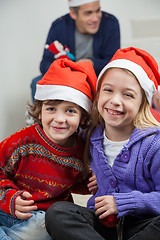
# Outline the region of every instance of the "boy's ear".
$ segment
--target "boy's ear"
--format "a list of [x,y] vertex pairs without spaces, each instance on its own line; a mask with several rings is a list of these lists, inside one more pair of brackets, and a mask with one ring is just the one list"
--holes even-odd
[[81,119],[80,124],[83,125],[86,123],[87,117],[84,117],[84,115]]
[[42,119],[42,115],[40,111],[38,118],[40,121]]
[[70,13],[69,13],[71,18],[74,20],[76,20],[77,16],[74,10],[72,9],[74,8],[70,8]]

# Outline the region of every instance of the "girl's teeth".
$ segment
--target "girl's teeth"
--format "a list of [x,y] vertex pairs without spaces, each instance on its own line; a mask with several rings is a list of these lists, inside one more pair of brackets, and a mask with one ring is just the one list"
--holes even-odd
[[113,115],[120,115],[122,113],[118,112],[115,112],[108,110],[109,113]]

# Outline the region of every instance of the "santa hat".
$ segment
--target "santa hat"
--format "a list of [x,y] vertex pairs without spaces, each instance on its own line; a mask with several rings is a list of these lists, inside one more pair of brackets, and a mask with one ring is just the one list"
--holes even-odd
[[144,50],[132,47],[128,47],[130,48],[126,48],[117,50],[110,62],[103,68],[98,77],[98,81],[99,80],[107,69],[112,68],[121,68],[126,69],[133,73],[135,75],[141,86],[144,90],[149,103],[151,103],[151,100],[153,95],[157,90],[160,83],[160,74],[158,70],[158,65],[154,58],[148,53]]
[[94,2],[99,0],[68,0],[69,6],[70,7],[76,7],[84,4]]
[[90,62],[81,62],[77,63],[70,60],[64,59],[58,59],[53,62],[47,72],[40,81],[37,82],[36,88],[35,99],[44,101],[47,100],[60,100],[69,101],[74,103],[80,106],[88,112],[90,113],[93,100],[95,96],[97,78],[94,70]]

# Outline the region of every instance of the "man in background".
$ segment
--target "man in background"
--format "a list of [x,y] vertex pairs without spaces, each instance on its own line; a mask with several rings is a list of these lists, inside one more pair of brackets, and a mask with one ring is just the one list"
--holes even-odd
[[[116,50],[120,48],[120,32],[119,23],[116,17],[108,13],[101,10],[100,5],[100,1],[94,0],[68,0],[70,11],[69,13],[59,18],[53,22],[49,31],[46,42],[45,46],[50,46],[54,41],[58,41],[65,49],[65,47],[69,48],[70,53],[74,56],[74,61],[89,61],[93,66],[97,76],[103,67],[109,62]],[[59,54],[55,54],[47,48],[45,47],[42,59],[40,65],[40,69],[42,76],[37,77],[33,79],[31,85],[32,92],[32,96],[33,102],[35,92],[36,84],[42,77],[47,71],[54,60],[58,58]]]

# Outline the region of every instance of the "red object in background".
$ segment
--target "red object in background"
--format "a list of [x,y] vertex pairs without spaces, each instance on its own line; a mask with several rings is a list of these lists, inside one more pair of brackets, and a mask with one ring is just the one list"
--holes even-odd
[[101,223],[105,226],[109,228],[116,226],[117,223],[118,225],[119,219],[118,220],[117,215],[110,215],[105,218],[100,220]]
[[151,112],[155,119],[159,122],[160,122],[160,112],[158,112],[155,108],[154,110],[151,106],[150,108]]
[[51,51],[54,55],[54,58],[57,59],[66,59],[70,60],[70,58],[67,54],[67,53],[64,49],[63,45],[58,41],[57,40],[55,41],[49,45],[47,44],[45,45],[45,49],[47,49]]

